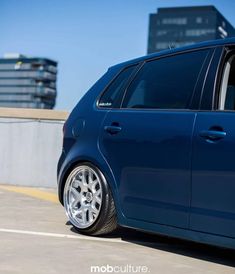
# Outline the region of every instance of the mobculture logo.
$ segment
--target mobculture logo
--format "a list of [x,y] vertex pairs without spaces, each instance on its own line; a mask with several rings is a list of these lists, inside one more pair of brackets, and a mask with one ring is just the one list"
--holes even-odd
[[150,271],[148,267],[144,265],[140,265],[136,266],[129,264],[122,266],[114,265],[116,266],[114,266],[107,264],[108,265],[104,265],[98,266],[99,265],[91,266],[90,269],[91,273],[149,273]]

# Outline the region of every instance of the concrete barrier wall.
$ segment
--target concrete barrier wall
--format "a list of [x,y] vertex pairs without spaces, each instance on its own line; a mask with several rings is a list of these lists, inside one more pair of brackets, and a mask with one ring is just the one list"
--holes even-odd
[[67,112],[48,110],[18,109],[14,109],[0,108],[0,183],[7,184],[30,186],[51,187],[55,187],[57,183],[56,180],[56,170],[57,164],[62,148],[62,130],[64,122],[68,116]]

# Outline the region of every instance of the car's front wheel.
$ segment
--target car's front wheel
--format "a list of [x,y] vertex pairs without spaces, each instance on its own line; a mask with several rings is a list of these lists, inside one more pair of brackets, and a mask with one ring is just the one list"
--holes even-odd
[[84,163],[76,166],[70,173],[65,183],[64,192],[64,205],[68,218],[75,228],[81,233],[92,235],[98,235],[107,234],[113,231],[117,228],[117,222],[115,206],[111,192],[104,176],[98,168],[89,163]]

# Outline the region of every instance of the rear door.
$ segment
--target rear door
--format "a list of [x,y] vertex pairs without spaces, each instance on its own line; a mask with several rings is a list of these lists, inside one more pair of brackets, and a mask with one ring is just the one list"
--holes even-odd
[[100,137],[100,149],[110,165],[116,179],[123,214],[128,218],[141,220],[146,222],[166,224],[184,228],[188,227],[191,192],[191,163],[192,135],[196,113],[190,108],[201,90],[205,72],[208,64],[208,56],[209,50],[201,50],[158,59],[146,62],[134,78],[126,92],[121,108],[112,109],[107,115],[103,124],[103,131]]
[[[226,236],[235,238],[235,144],[235,53],[228,53],[222,74],[223,77],[217,93],[214,92],[214,98],[219,98],[215,103],[215,109],[208,111],[202,111],[198,113],[195,124],[193,146],[192,169],[192,196],[190,224],[190,228],[194,230]],[[216,79],[216,71],[214,68],[208,79],[206,86],[206,93],[203,99],[205,99],[212,93],[214,85],[213,79]],[[221,79],[218,78],[218,84]]]

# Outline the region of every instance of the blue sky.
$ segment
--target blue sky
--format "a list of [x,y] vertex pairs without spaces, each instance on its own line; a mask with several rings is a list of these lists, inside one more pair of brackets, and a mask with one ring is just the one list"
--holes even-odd
[[215,5],[220,12],[235,26],[235,1],[233,0],[161,0],[66,0],[0,0],[0,31],[1,35],[0,52],[0,56],[7,52],[18,52],[27,55],[51,58],[59,62],[58,83],[57,81],[58,93],[56,108],[70,111],[81,97],[89,88],[107,69],[111,65],[136,57],[146,54],[147,47],[148,19],[149,13],[154,13],[158,7],[209,5]]

